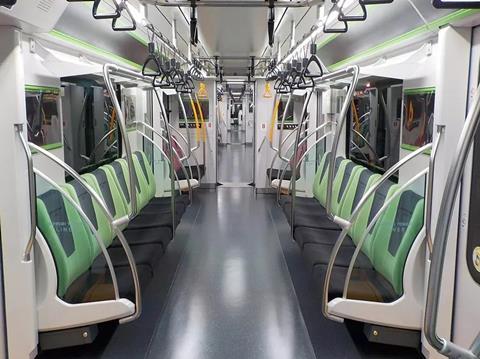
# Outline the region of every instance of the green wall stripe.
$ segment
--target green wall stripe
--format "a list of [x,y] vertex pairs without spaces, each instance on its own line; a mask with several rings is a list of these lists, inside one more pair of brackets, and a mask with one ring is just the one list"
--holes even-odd
[[404,89],[404,94],[410,95],[415,94],[430,94],[435,93],[436,89],[435,87],[425,87],[421,88],[414,88]]
[[48,33],[54,37],[61,40],[77,46],[93,52],[101,56],[105,56],[117,61],[122,62],[138,70],[142,69],[142,65],[136,63],[118,55],[109,51],[102,49],[62,32],[57,30],[53,30]]
[[60,92],[60,88],[54,87],[41,86],[25,84],[25,91],[30,92],[38,92],[55,94],[59,94]]
[[[56,149],[63,148],[63,143],[59,142],[58,143],[54,143],[41,146],[40,147],[46,150],[50,151]],[[38,153],[37,151],[33,150],[31,150],[32,154],[34,154]]]
[[[414,151],[418,149],[420,147],[416,146],[407,144],[401,144],[401,148],[405,150],[413,152]],[[429,149],[423,152],[424,155],[429,155],[431,154],[431,150]]]
[[461,9],[426,24],[413,29],[403,34],[388,40],[354,55],[329,66],[329,69],[333,71],[341,68],[353,62],[372,55],[383,50],[431,31],[436,31],[441,27],[453,22],[475,14],[480,13],[480,10],[476,9]]

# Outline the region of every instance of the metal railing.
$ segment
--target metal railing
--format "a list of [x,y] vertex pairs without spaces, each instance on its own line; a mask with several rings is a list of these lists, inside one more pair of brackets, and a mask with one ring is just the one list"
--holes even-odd
[[455,358],[466,358],[477,359],[480,355],[480,332],[476,337],[468,350],[453,343],[449,339],[441,337],[437,332],[437,324],[443,271],[450,227],[450,223],[452,218],[456,199],[462,176],[472,144],[480,122],[480,91],[477,89],[471,105],[462,131],[456,148],[447,178],[437,219],[437,224],[434,237],[433,246],[427,291],[427,296],[424,321],[424,331],[427,341],[440,353],[448,357]]
[[322,82],[335,80],[343,78],[347,75],[352,75],[352,80],[350,85],[338,119],[332,146],[330,165],[328,171],[327,196],[326,209],[328,216],[332,217],[331,209],[332,195],[333,182],[335,171],[335,162],[339,144],[341,133],[346,121],[347,114],[350,109],[350,105],[353,99],[354,93],[358,82],[360,71],[358,66],[352,66],[339,71],[333,72],[324,76],[319,80]]
[[130,316],[120,319],[120,323],[126,323],[135,320],[140,316],[142,309],[142,303],[140,283],[137,269],[135,259],[132,253],[129,245],[123,233],[117,226],[114,218],[110,212],[107,206],[99,194],[94,190],[90,186],[76,171],[67,164],[46,150],[32,143],[28,143],[30,148],[43,155],[59,166],[76,181],[87,191],[94,201],[98,203],[100,209],[107,219],[111,227],[119,240],[126,255],[133,279],[135,294],[135,312]]
[[325,317],[332,320],[341,321],[344,319],[331,315],[328,311],[328,294],[331,277],[335,261],[341,246],[343,243],[347,235],[349,230],[357,218],[365,204],[366,204],[369,198],[402,167],[421,154],[432,148],[432,143],[429,143],[411,153],[398,162],[384,173],[380,179],[367,190],[359,201],[348,220],[335,217],[334,219],[337,223],[341,223],[343,228],[333,248],[332,249],[327,268],[323,290],[322,307],[322,311]]
[[33,165],[33,161],[32,154],[26,141],[23,135],[23,124],[17,124],[15,126],[24,150],[27,159],[28,179],[29,194],[30,224],[30,228],[29,239],[25,248],[23,257],[23,261],[27,262],[31,262],[31,254],[35,240],[37,223],[36,210],[36,192],[35,177]]

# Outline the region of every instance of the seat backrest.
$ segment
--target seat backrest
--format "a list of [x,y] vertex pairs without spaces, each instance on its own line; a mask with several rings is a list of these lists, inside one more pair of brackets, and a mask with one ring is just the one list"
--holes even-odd
[[320,198],[320,184],[323,177],[328,167],[329,159],[330,161],[331,152],[326,152],[322,157],[318,166],[313,182],[313,188],[312,188],[314,196],[317,200]]
[[[325,164],[325,168],[323,171],[323,175],[320,179],[319,184],[314,192],[315,198],[319,201],[322,206],[326,207],[327,194],[329,166],[330,160],[326,160]],[[333,193],[335,186],[339,184],[343,178],[345,167],[347,163],[343,157],[337,157],[335,161],[335,165],[334,178],[332,190],[332,199],[337,197]],[[337,177],[339,173],[341,174]]]
[[[396,192],[399,186],[388,180],[380,186],[373,195],[369,197],[360,212],[350,231],[352,240],[356,244],[364,237],[366,229],[388,198]],[[367,236],[362,247],[362,251],[372,260],[372,237],[373,229]],[[371,188],[378,180],[379,177],[375,177],[369,182],[367,190]]]
[[[62,186],[67,193],[78,203],[97,231],[98,235],[106,247],[110,246],[114,237],[113,231],[108,219],[98,204],[81,184],[77,180],[73,180]],[[97,256],[101,251],[96,239],[92,236],[93,241],[92,246],[94,250],[94,256]],[[88,224],[86,230],[89,230]]]
[[[375,175],[369,170],[362,166],[358,166],[359,168],[352,176],[349,182],[340,204],[339,216],[345,219],[349,219],[354,209],[358,203],[365,192],[368,186],[371,181],[372,176],[378,176],[380,175]],[[349,234],[352,235],[353,231],[353,225],[350,230]]]
[[147,195],[151,198],[155,197],[156,191],[156,182],[154,174],[152,169],[152,165],[147,158],[144,152],[140,151],[135,151],[133,155],[134,159],[138,160],[138,165],[139,163],[141,171],[135,165],[135,168],[137,175],[142,174],[145,179],[149,190]]
[[37,225],[48,244],[53,256],[57,271],[58,281],[57,296],[63,297],[70,285],[79,277],[89,269],[92,264],[94,257],[94,249],[91,247],[93,234],[86,230],[86,224],[73,205],[65,199],[59,191],[52,189],[42,194],[37,197]]
[[[122,158],[114,161],[102,167],[107,169],[110,173],[116,182],[117,187],[120,189],[119,194],[120,192],[123,201],[126,208],[129,213],[131,212],[130,180],[127,161]],[[145,188],[145,185],[141,186],[142,180],[141,176],[137,176],[136,187],[137,209],[140,210],[147,204],[150,199]],[[136,161],[134,160],[134,166]],[[137,168],[139,165],[137,163]]]
[[384,212],[375,226],[372,243],[373,243],[373,262],[374,268],[388,280],[398,295],[403,294],[403,274],[408,254],[415,240],[423,227],[424,221],[424,198],[410,190],[406,190],[396,197]]
[[90,173],[82,175],[89,185],[101,195],[105,202],[107,207],[114,219],[119,219],[130,214],[123,201],[120,188],[118,188],[115,180],[107,168],[101,167]]

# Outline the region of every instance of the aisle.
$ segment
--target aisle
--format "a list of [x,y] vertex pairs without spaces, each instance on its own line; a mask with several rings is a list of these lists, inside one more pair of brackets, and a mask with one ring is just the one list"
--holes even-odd
[[262,358],[289,359],[314,358],[313,349],[300,310],[283,254],[269,212],[271,201],[260,198],[255,201],[252,189],[246,188],[219,188],[217,192],[198,192],[201,209],[190,238],[188,242],[166,305],[149,347],[148,358],[202,359],[229,358]]
[[241,137],[245,135],[238,130],[229,131],[230,141],[228,145],[218,145],[218,182],[228,184],[241,184],[245,185],[253,181],[253,163],[254,157],[252,144],[241,144]]

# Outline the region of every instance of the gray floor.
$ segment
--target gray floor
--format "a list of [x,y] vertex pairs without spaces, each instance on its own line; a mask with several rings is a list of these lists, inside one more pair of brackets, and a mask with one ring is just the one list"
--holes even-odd
[[199,359],[204,358],[286,358],[316,358],[306,328],[269,210],[272,202],[262,199],[255,200],[252,189],[244,188],[219,188],[216,195],[209,193],[201,194],[202,208],[182,259],[162,317],[153,336],[147,358]]
[[218,182],[222,183],[247,184],[253,181],[253,146],[250,144],[243,144],[239,143],[244,135],[241,131],[233,130],[228,133],[231,141],[226,145],[218,145]]

